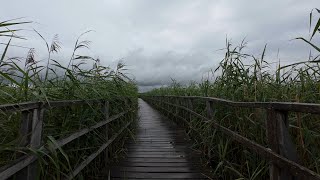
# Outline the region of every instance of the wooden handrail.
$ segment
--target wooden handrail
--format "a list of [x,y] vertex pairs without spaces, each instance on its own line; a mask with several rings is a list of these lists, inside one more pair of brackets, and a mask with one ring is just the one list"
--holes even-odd
[[[15,104],[1,105],[0,110],[7,112],[21,111],[27,115],[22,119],[22,127],[27,121],[27,127],[30,123],[29,120],[31,120],[32,128],[40,129],[39,131],[35,131],[31,133],[31,139],[33,137],[37,138],[36,143],[41,141],[41,136],[43,117],[40,118],[40,110],[42,113],[44,109],[57,107],[77,105],[81,104],[94,103],[100,103],[104,104],[109,101],[105,100],[93,100],[68,100],[60,101],[38,102],[30,102]],[[132,110],[131,108],[118,114],[110,117],[106,114],[104,116],[104,120],[99,122],[92,126],[85,128],[73,133],[66,137],[56,141],[54,149],[57,149],[90,132],[96,129],[106,125],[111,122],[118,119]],[[6,179],[10,177],[28,166],[32,166],[32,164],[39,158],[34,155],[26,155],[17,159],[11,163],[0,168],[0,179]],[[33,148],[49,153],[49,152],[44,145],[38,148],[33,147]],[[112,143],[114,139],[107,140],[108,145],[103,148],[103,150],[106,149],[109,144]],[[120,133],[127,127],[129,126],[132,121],[132,119],[129,124],[125,125],[119,132]],[[104,105],[104,113],[108,112],[109,106]],[[32,123],[39,121],[39,125],[34,126],[35,123]],[[96,155],[89,161],[92,161],[100,152]],[[30,112],[32,119],[23,119],[30,117]],[[77,173],[72,175],[75,175],[80,172],[78,168]],[[31,144],[31,146],[35,146],[37,144]],[[33,133],[37,133],[34,136]],[[84,168],[83,166],[80,170]]]
[[[113,116],[108,119],[109,120],[99,122],[96,124],[90,127],[82,129],[64,138],[57,140],[56,143],[58,145],[53,148],[54,150],[64,146],[65,145],[82,136],[100,127],[117,119],[129,112],[129,110],[124,112],[123,112]],[[16,161],[12,162],[12,163],[2,167],[0,167],[0,179],[6,179],[10,177],[22,169],[38,159],[37,156],[32,155],[28,155],[21,158]],[[44,146],[43,146],[38,149],[43,151],[46,153],[50,152],[44,148],[46,147]]]
[[254,108],[273,109],[285,111],[299,112],[316,114],[320,114],[320,104],[310,103],[306,103],[286,102],[239,102],[218,98],[212,97],[192,96],[148,96],[151,97],[164,97],[173,98],[194,99],[199,99],[212,102],[226,105],[235,107]]
[[[178,99],[195,99],[197,98],[206,100],[206,104],[207,108],[212,108],[210,102],[219,103],[223,103],[232,106],[243,107],[248,108],[248,103],[250,107],[259,108],[267,108],[271,114],[268,120],[270,124],[277,123],[279,124],[276,126],[281,126],[280,130],[269,125],[266,132],[273,135],[275,131],[278,137],[275,139],[279,139],[279,135],[281,140],[287,143],[291,141],[282,136],[282,133],[287,133],[287,129],[285,125],[281,125],[281,124],[284,119],[278,119],[286,116],[280,114],[275,116],[274,112],[275,113],[279,113],[279,111],[275,111],[274,108],[278,107],[278,103],[258,103],[258,104],[242,102],[235,102],[213,98],[198,97],[170,96],[144,96],[143,98],[156,106],[161,109],[177,117],[184,120],[189,125],[188,121],[185,118],[181,117],[177,111],[177,108],[185,111],[204,120],[204,123],[208,123],[212,124],[214,128],[220,131],[226,135],[230,137],[239,143],[252,150],[265,158],[269,159],[272,163],[277,165],[280,169],[272,168],[278,171],[277,172],[271,171],[270,179],[277,179],[277,177],[281,172],[281,168],[289,170],[293,176],[305,177],[309,179],[315,179],[320,180],[320,175],[305,167],[300,165],[292,160],[285,156],[281,154],[271,147],[271,149],[264,147],[256,142],[252,141],[245,137],[217,123],[217,121],[212,121],[212,112],[208,109],[207,113],[208,117],[202,115],[185,106],[179,105]],[[316,104],[294,103],[290,106],[296,107],[300,106],[307,107],[311,106],[316,107],[320,107],[320,105]],[[270,136],[269,138],[269,142],[271,146],[278,145],[279,142],[271,142],[274,137]],[[290,111],[289,106],[284,107],[280,110],[286,109],[284,110]],[[303,112],[308,111],[310,114],[310,111],[304,108]],[[314,110],[311,112],[319,112]],[[175,112],[171,112],[170,109],[174,111]],[[279,103],[280,104],[283,106],[283,103]],[[172,103],[168,102],[171,100]],[[282,113],[287,114],[284,112],[280,112]]]
[[[0,105],[0,111],[9,112],[13,112],[30,110],[35,109],[40,107],[49,108],[59,107],[77,105],[93,103],[97,103],[105,101],[110,101],[110,99],[88,99],[86,100],[67,100],[47,101],[48,102],[39,101],[25,102],[10,104],[4,104]],[[124,98],[130,98],[128,97],[121,97]]]
[[79,166],[76,167],[73,171],[74,172],[69,173],[67,180],[68,179],[72,179],[85,167],[96,157],[104,150],[120,135],[133,121],[134,120],[131,120],[115,134],[104,144],[95,152],[93,153],[83,161],[81,162]]

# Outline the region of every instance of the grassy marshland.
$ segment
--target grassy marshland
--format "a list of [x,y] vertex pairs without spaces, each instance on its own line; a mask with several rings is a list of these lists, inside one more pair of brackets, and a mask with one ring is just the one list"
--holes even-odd
[[[125,65],[120,62],[115,69],[101,65],[100,60],[81,54],[82,50],[89,48],[90,41],[82,40],[85,33],[80,36],[76,41],[73,51],[69,59],[52,59],[53,55],[59,53],[61,46],[57,35],[50,44],[37,32],[47,48],[47,59],[41,61],[35,58],[35,49],[29,49],[27,57],[15,58],[7,57],[7,52],[12,48],[18,48],[11,46],[13,39],[22,37],[15,35],[20,33],[17,27],[30,22],[17,22],[17,20],[0,22],[0,41],[4,46],[0,61],[0,104],[14,103],[30,101],[41,101],[75,99],[109,99],[111,108],[110,115],[114,115],[126,109],[123,102],[117,99],[124,96],[133,98],[136,105],[137,87],[133,81],[126,76],[126,72]],[[20,113],[5,113],[1,112],[0,123],[0,167],[14,160],[16,152],[29,153],[35,154],[40,158],[41,172],[41,177],[48,179],[58,179],[62,178],[74,167],[92,153],[98,149],[105,140],[101,135],[104,129],[98,129],[81,138],[76,140],[60,149],[47,154],[43,152],[28,148],[18,148],[19,139]],[[54,144],[55,140],[63,137],[83,128],[102,120],[101,106],[82,105],[78,106],[50,109],[45,112],[43,143]],[[77,178],[83,177],[92,178],[97,174],[98,169],[104,166],[103,155],[89,165]],[[124,124],[133,118],[135,114],[134,110],[119,120],[111,123],[111,134],[118,131]],[[113,158],[122,152],[123,137],[116,141],[112,147]]]
[[[264,102],[273,101],[306,102],[320,103],[320,45],[318,40],[320,33],[320,19],[315,19],[320,13],[319,9],[314,9],[310,15],[310,30],[311,34],[309,38],[298,37],[296,41],[301,41],[310,46],[314,53],[304,62],[287,65],[281,65],[280,61],[275,69],[268,62],[265,58],[267,47],[263,49],[261,55],[256,56],[245,53],[246,42],[242,42],[239,46],[234,46],[229,42],[226,43],[226,53],[218,68],[212,71],[212,76],[214,80],[204,80],[200,83],[192,83],[189,85],[182,85],[174,81],[171,86],[157,89],[151,91],[145,94],[154,95],[204,96],[218,97],[236,101]],[[266,161],[235,142],[229,139],[208,125],[204,126],[200,119],[194,119],[191,121],[191,125],[196,131],[200,133],[200,137],[196,138],[194,146],[205,154],[209,164],[212,168],[213,172],[218,178],[229,179],[267,179],[268,175],[268,165]],[[289,113],[290,127],[290,131],[294,141],[295,141],[300,158],[301,164],[320,174],[320,118],[314,115],[299,113]],[[217,106],[215,112],[215,118],[220,124],[233,130],[248,138],[266,146],[265,124],[266,116],[265,111],[258,109],[252,109],[236,108]],[[205,104],[195,101],[194,107],[198,113],[204,114]],[[191,131],[190,136],[195,138],[197,134]]]

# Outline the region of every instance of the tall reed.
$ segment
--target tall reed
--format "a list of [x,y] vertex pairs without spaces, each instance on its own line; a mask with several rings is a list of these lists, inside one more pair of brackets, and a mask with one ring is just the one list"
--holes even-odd
[[[279,101],[320,103],[320,65],[320,45],[315,43],[315,38],[320,35],[320,18],[316,19],[320,13],[319,9],[314,9],[310,15],[310,30],[311,34],[309,38],[298,37],[296,40],[305,42],[312,49],[313,55],[310,55],[308,60],[302,62],[284,65],[279,61],[274,70],[274,66],[266,60],[267,46],[263,48],[261,55],[257,56],[249,54],[245,52],[246,42],[242,41],[239,46],[233,46],[230,41],[226,41],[225,55],[216,69],[212,70],[212,77],[216,77],[211,81],[208,79],[198,83],[192,83],[189,85],[181,85],[175,81],[168,87],[157,88],[145,94],[152,95],[206,96],[217,97],[237,101],[260,102]],[[202,123],[201,119],[195,118],[191,122],[191,126],[200,134],[200,138],[190,130],[190,137],[195,137],[195,147],[201,150],[205,155],[209,164],[212,168],[215,175],[219,178],[228,179],[232,178],[247,179],[266,179],[268,176],[268,166],[267,162],[256,154],[252,153],[246,148],[235,142],[229,139],[209,125]],[[318,116],[301,113],[289,113],[290,128],[290,132],[296,145],[300,158],[301,164],[320,174],[320,121]],[[215,120],[224,126],[254,141],[267,147],[265,131],[266,114],[263,110],[257,109],[245,109],[233,108],[225,106],[215,106]],[[205,104],[195,101],[194,107],[196,112],[200,113],[205,115]]]
[[[62,59],[53,59],[53,55],[59,53],[61,48],[59,39],[56,34],[50,44],[39,32],[35,31],[43,41],[47,50],[47,57],[44,63],[35,57],[36,49],[29,49],[27,57],[23,58],[13,58],[7,57],[7,53],[10,48],[14,48],[11,43],[14,38],[22,38],[15,34],[20,30],[15,28],[29,22],[19,22],[19,20],[8,21],[0,22],[0,35],[1,41],[8,39],[5,44],[0,63],[0,104],[15,103],[30,101],[43,101],[79,99],[83,100],[90,99],[108,99],[110,102],[110,114],[114,115],[126,109],[120,97],[130,97],[134,99],[134,107],[136,106],[137,88],[136,84],[127,75],[125,65],[120,61],[115,69],[102,65],[100,60],[81,53],[83,49],[88,49],[90,44],[88,40],[83,40],[83,36],[88,32],[82,33],[76,41],[71,57],[67,61]],[[98,129],[58,150],[52,150],[49,154],[35,149],[18,147],[19,141],[20,113],[7,113],[1,112],[0,123],[0,166],[7,164],[16,158],[16,152],[28,154],[35,154],[40,158],[41,172],[40,177],[47,179],[60,179],[65,177],[71,170],[91,153],[97,150],[106,140],[102,135],[104,129]],[[53,146],[56,140],[64,137],[80,129],[94,124],[103,119],[100,105],[93,106],[89,104],[75,107],[55,108],[46,111],[44,123],[43,136],[43,143],[48,145],[49,149]],[[95,161],[78,176],[78,178],[95,178],[98,169],[104,166],[104,158],[98,157]],[[127,122],[133,118],[135,114],[135,108],[129,114],[123,117],[117,122],[110,124],[110,133],[115,133]],[[123,144],[126,136],[124,136],[111,147],[113,157],[119,156],[123,150]],[[134,125],[132,125],[126,135],[129,135],[133,129]]]

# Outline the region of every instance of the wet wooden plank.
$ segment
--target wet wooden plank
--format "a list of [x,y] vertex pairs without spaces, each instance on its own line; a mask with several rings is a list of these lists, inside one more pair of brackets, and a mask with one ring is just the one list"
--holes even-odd
[[167,162],[188,162],[188,160],[184,158],[146,158],[140,157],[132,158],[128,157],[127,159],[126,157],[126,162],[144,162],[148,163],[152,162],[157,163],[155,162],[160,163]]
[[153,179],[151,178],[166,179],[178,179],[176,178],[185,179],[202,179],[206,177],[199,173],[185,172],[180,173],[178,172],[173,172],[169,173],[167,172],[159,173],[141,172],[115,172],[113,178],[116,177],[125,178],[123,179],[131,178],[135,178],[139,179],[144,178]]
[[[118,165],[120,166],[124,166],[126,167],[130,165],[130,166],[135,167],[188,167],[191,165],[187,162],[161,162],[163,163],[159,162],[148,162],[150,163],[144,162],[123,162]],[[195,165],[199,165],[197,164],[192,164]]]
[[[150,179],[153,180],[160,180],[169,179],[167,178],[125,178],[125,180],[150,180]],[[111,179],[113,180],[124,180],[123,178],[118,178],[114,177],[114,178]],[[184,180],[187,178],[174,178],[174,180]],[[196,180],[206,180],[209,178],[196,178]]]
[[111,168],[111,175],[112,179],[160,179],[208,179],[203,175],[201,173],[201,165],[199,155],[192,153],[191,149],[189,148],[190,144],[187,137],[186,138],[185,130],[179,127],[170,120],[164,117],[157,111],[143,101],[139,100],[140,109],[139,110],[140,119],[136,133],[135,139],[130,142],[128,142],[126,147],[128,151],[126,158],[116,165]]
[[130,152],[129,155],[133,156],[138,155],[168,155],[166,154],[175,155],[185,155],[187,154],[182,151],[163,151],[165,152],[161,151],[132,151],[134,152]]
[[184,158],[185,156],[186,155],[174,154],[164,153],[166,154],[128,154],[127,157],[136,158]]
[[158,173],[179,173],[192,173],[190,172],[198,173],[198,169],[194,168],[190,168],[189,166],[180,167],[176,166],[166,167],[146,167],[126,166],[117,166],[113,167],[113,172],[138,172],[153,173],[157,172]]

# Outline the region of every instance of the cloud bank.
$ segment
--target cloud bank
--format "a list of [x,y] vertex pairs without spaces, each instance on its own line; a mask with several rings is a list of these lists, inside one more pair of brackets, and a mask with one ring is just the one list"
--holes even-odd
[[[203,74],[216,67],[224,55],[223,51],[216,51],[224,47],[226,36],[232,39],[232,42],[237,43],[246,37],[249,52],[258,55],[262,52],[264,45],[268,43],[267,56],[269,60],[275,61],[279,58],[284,62],[293,62],[308,58],[309,47],[303,43],[289,40],[299,36],[308,36],[308,23],[309,12],[319,4],[318,0],[303,1],[291,0],[285,0],[279,1],[275,0],[265,1],[247,0],[243,1],[233,0],[229,1],[213,0],[194,1],[190,0],[165,0],[159,1],[137,0],[130,1],[118,0],[70,0],[66,1],[60,0],[53,1],[33,0],[26,1],[12,0],[1,3],[4,8],[0,11],[0,21],[21,17],[35,23],[24,26],[25,30],[20,33],[29,39],[26,41],[16,40],[12,43],[28,47],[34,47],[40,60],[45,57],[45,47],[43,41],[31,30],[35,27],[43,36],[49,40],[53,38],[54,34],[58,34],[62,45],[62,50],[59,59],[67,61],[70,55],[75,41],[78,35],[87,30],[95,30],[85,37],[92,41],[91,49],[87,53],[100,58],[102,63],[106,65],[114,65],[120,58],[128,65],[129,73],[139,84],[141,91],[149,90],[154,87],[170,84],[172,78],[183,83],[202,80]],[[27,50],[23,48],[11,48],[9,53],[13,56],[26,56]]]

